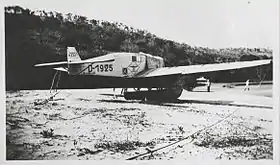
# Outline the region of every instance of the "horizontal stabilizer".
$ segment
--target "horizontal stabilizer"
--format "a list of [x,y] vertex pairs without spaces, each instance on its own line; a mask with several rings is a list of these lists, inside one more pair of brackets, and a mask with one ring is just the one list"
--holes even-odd
[[62,62],[58,62],[46,63],[33,65],[36,67],[56,67],[67,66],[68,62],[67,64],[67,61],[63,61]]
[[61,67],[57,68],[52,68],[55,70],[60,71],[67,72],[69,71],[65,68]]

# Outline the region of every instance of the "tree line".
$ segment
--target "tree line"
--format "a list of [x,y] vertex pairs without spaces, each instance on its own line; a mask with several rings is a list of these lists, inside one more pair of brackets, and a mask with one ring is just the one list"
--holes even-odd
[[[33,68],[34,64],[57,61],[66,60],[66,50],[67,46],[75,46],[83,60],[84,59],[100,56],[112,52],[143,52],[162,57],[164,59],[166,66],[173,66],[227,62],[258,59],[265,59],[272,58],[272,50],[265,48],[237,48],[215,49],[191,46],[187,44],[161,38],[144,30],[136,29],[123,24],[119,22],[111,22],[92,19],[70,13],[64,14],[58,12],[34,11],[18,6],[7,6],[5,9],[5,54],[6,76],[6,90],[29,89],[44,89],[49,88],[54,74],[54,70]],[[221,73],[212,80],[217,82],[226,81],[243,81],[249,74],[251,79],[258,79],[260,72],[255,69],[248,69]],[[269,68],[265,70],[266,75],[265,80],[272,80],[272,65]],[[69,87],[74,87],[80,82],[78,80]],[[61,78],[68,79],[65,75]]]

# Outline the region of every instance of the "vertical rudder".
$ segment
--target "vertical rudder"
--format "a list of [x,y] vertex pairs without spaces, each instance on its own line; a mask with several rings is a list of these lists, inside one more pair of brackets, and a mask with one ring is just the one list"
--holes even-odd
[[68,63],[70,63],[74,62],[81,61],[81,59],[78,53],[75,48],[76,47],[67,47],[67,59]]

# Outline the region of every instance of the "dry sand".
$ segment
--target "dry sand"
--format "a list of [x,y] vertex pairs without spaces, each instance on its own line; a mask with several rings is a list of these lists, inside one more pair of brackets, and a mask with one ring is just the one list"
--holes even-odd
[[[194,159],[220,159],[224,160],[233,159],[243,160],[258,159],[273,159],[273,119],[274,111],[272,107],[272,85],[255,86],[248,92],[243,91],[243,87],[223,88],[219,84],[213,86],[212,92],[205,92],[205,87],[196,88],[193,92],[184,91],[178,102],[166,103],[131,101],[127,101],[122,97],[114,98],[112,89],[68,90],[62,90],[52,101],[44,102],[50,95],[48,90],[21,91],[6,91],[6,156],[8,160],[38,159],[65,160],[88,159],[92,160],[115,159],[123,160],[135,155],[172,143],[185,137],[222,119],[236,110],[234,114],[226,120],[188,139],[169,147],[147,155],[137,158],[137,160],[160,159],[164,160],[177,159],[187,160]],[[117,88],[116,93],[121,93]]]

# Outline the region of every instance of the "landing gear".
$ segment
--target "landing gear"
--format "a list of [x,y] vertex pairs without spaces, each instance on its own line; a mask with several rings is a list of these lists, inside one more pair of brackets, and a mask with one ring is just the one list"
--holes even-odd
[[183,90],[183,87],[184,83],[183,79],[177,79],[179,80],[175,81],[171,87],[163,88],[157,88],[153,90],[152,88],[148,88],[148,90],[142,90],[142,91],[138,88],[135,90],[131,92],[125,91],[124,94],[124,98],[127,100],[143,100],[147,99],[148,100],[163,101],[167,101],[176,100],[181,94]]
[[171,100],[176,100],[181,94],[183,89],[166,88],[164,89],[151,90],[143,91],[137,90],[139,91],[124,92],[124,98],[127,100],[144,100],[146,99],[151,101],[152,100],[156,101]]

